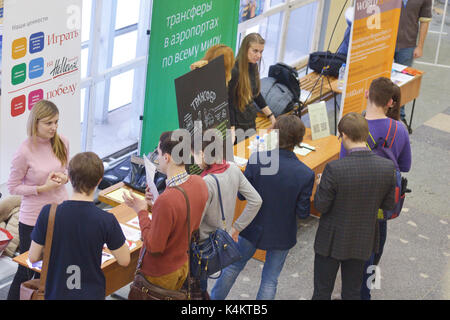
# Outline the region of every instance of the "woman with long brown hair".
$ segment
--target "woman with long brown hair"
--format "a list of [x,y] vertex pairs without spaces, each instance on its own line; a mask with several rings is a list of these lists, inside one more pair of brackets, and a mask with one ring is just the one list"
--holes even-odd
[[[68,194],[64,185],[68,182],[67,172],[69,155],[68,141],[57,133],[59,118],[59,111],[55,104],[46,100],[42,100],[34,105],[28,118],[27,129],[28,137],[19,147],[13,158],[7,186],[10,194],[22,196],[19,218],[19,233],[20,241],[19,252],[23,253],[29,250],[31,242],[31,233],[43,206],[50,203],[60,203],[68,198]],[[8,300],[19,300],[20,284],[32,278],[34,272],[20,265],[9,290]]]
[[272,125],[277,121],[260,92],[260,77],[258,64],[261,59],[265,44],[265,40],[257,33],[249,33],[243,40],[237,55],[236,62],[231,75],[231,79],[228,85],[229,95],[230,120],[233,137],[235,129],[255,129],[256,125],[255,120],[257,115],[257,111],[253,104],[254,101],[261,110],[271,121]]

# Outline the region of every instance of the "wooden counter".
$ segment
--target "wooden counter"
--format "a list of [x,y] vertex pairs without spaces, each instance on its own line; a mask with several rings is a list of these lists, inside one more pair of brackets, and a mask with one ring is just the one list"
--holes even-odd
[[[126,267],[120,266],[115,259],[109,260],[102,264],[101,268],[104,274],[106,282],[106,297],[133,281],[136,269],[140,251],[142,244],[141,240],[136,242],[136,247],[131,250],[130,264]],[[135,212],[124,204],[120,204],[109,211],[114,214],[119,222],[124,224],[137,216]],[[28,257],[28,251],[14,258],[13,260],[23,266],[28,268],[28,265],[26,261]],[[36,269],[33,269],[33,271],[40,272]]]

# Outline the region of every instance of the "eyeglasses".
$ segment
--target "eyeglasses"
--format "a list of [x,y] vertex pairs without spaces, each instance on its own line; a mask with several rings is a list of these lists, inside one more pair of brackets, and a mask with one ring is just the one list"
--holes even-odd
[[159,164],[158,158],[158,154],[157,147],[148,157],[151,162],[155,165],[158,166]]

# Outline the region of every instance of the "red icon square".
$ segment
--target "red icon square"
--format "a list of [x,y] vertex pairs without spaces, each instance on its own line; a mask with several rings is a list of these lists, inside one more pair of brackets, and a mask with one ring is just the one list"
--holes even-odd
[[24,95],[22,95],[15,98],[11,101],[11,116],[14,117],[18,116],[24,113],[26,108],[26,96]]

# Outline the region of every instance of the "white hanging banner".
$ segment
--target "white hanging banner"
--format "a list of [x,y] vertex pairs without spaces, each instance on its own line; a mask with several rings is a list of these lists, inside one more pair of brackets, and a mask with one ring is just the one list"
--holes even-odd
[[18,147],[26,138],[26,124],[30,111],[36,102],[42,99],[50,100],[56,104],[60,112],[58,132],[69,140],[71,156],[80,151],[81,140],[80,127],[80,87],[81,37],[81,0],[41,0],[37,1],[21,0],[4,0],[3,38],[2,55],[2,81],[0,117],[0,184],[5,182],[8,178],[11,160]]

